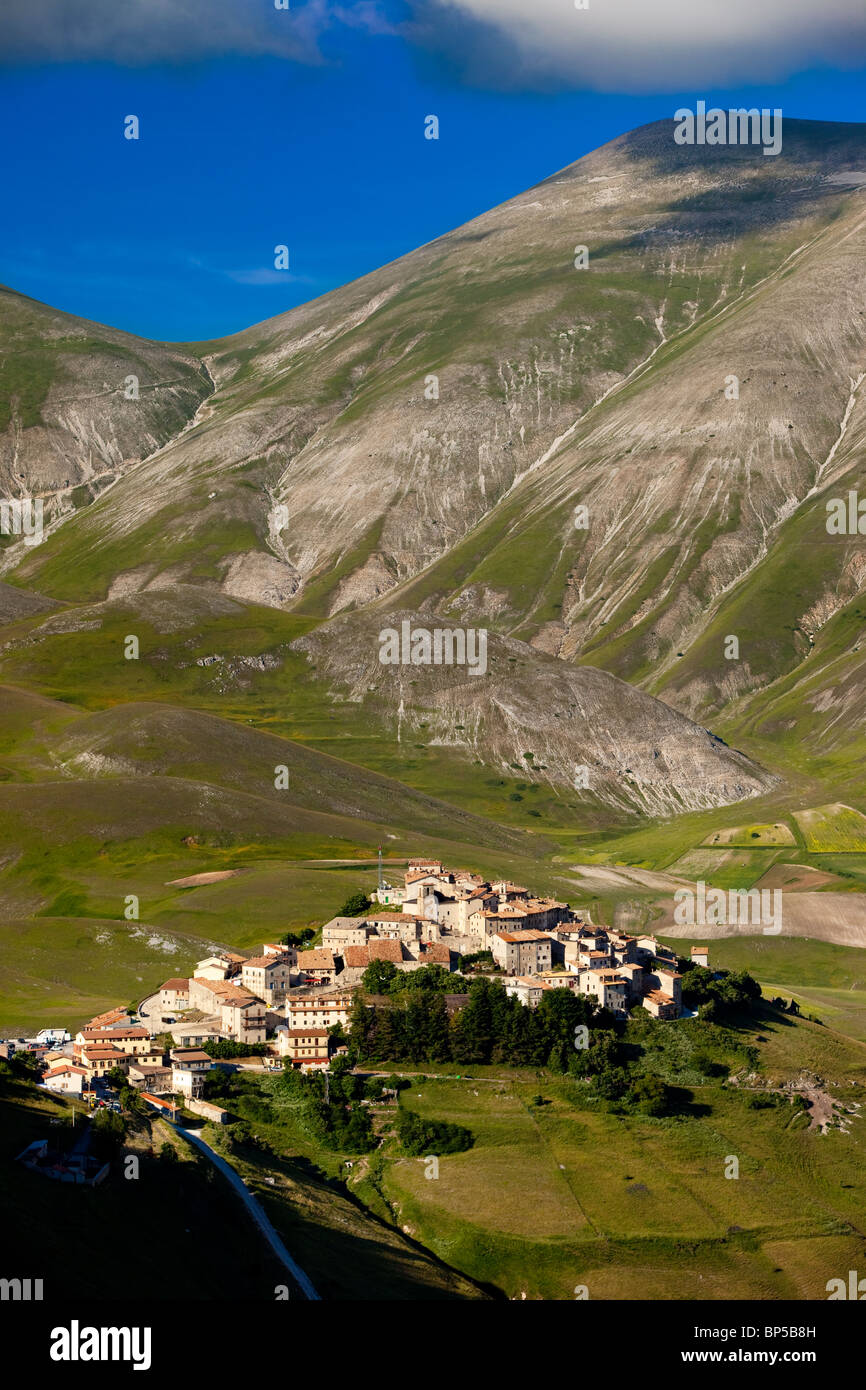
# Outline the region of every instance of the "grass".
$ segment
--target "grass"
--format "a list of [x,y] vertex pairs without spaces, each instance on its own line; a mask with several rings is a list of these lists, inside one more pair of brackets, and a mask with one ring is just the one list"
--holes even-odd
[[[802,1011],[817,1017],[835,1032],[866,1042],[866,955],[861,948],[847,947],[805,938],[756,936],[716,939],[709,943],[711,964],[715,968],[749,971],[762,985],[765,997],[779,996],[796,999]],[[675,950],[683,951],[683,943],[670,940],[668,944]]]
[[803,835],[809,853],[866,852],[866,815],[849,806],[836,803],[794,812],[795,817]]
[[[43,1278],[45,1302],[67,1301],[72,1267],[78,1298],[203,1301],[243,1297],[272,1302],[274,1286],[285,1279],[284,1271],[241,1212],[236,1197],[206,1163],[183,1149],[178,1163],[170,1164],[151,1154],[170,1138],[167,1129],[156,1121],[131,1137],[125,1148],[139,1159],[139,1180],[126,1180],[119,1161],[99,1188],[85,1189],[54,1182],[32,1173],[12,1160],[31,1140],[47,1138],[53,1146],[68,1130],[72,1108],[78,1109],[78,1125],[85,1123],[82,1108],[22,1083],[10,1082],[4,1073],[0,1098],[0,1209],[2,1216],[5,1273],[19,1277]],[[135,1249],[135,1258],[125,1263],[122,1281],[117,1277],[117,1251],[124,1242]],[[155,1233],[172,1231],[171,1256],[167,1259],[165,1244]]]
[[[372,1161],[357,1159],[348,1184],[358,1197],[451,1266],[513,1298],[572,1299],[577,1284],[588,1284],[591,1299],[810,1298],[837,1272],[840,1256],[863,1259],[866,1248],[859,1227],[866,1185],[862,1123],[854,1120],[848,1135],[835,1130],[823,1136],[800,1126],[791,1107],[751,1111],[737,1090],[702,1076],[698,1054],[708,1051],[736,1071],[756,1066],[774,1084],[797,1076],[803,1067],[816,1068],[847,1101],[866,1098],[866,1045],[770,1012],[731,1031],[698,1024],[662,1025],[661,1041],[649,1047],[642,1064],[687,1089],[683,1113],[666,1119],[608,1113],[608,1107],[587,1100],[581,1084],[547,1074],[478,1066],[458,1081],[456,1067],[421,1064],[400,1102],[428,1117],[464,1125],[475,1137],[471,1150],[439,1159],[439,1178],[426,1178],[427,1164],[404,1157],[387,1136],[391,1120],[383,1116],[385,1144]],[[301,1156],[334,1177],[342,1170],[345,1156],[319,1150],[292,1114],[282,1111],[271,1137],[282,1151]],[[730,1155],[739,1157],[739,1180],[724,1177]],[[275,1079],[260,1083],[273,1093]]]

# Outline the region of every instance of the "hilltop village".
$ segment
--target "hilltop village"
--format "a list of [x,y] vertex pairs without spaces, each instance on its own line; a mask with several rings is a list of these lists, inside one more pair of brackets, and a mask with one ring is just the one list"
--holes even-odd
[[[401,887],[381,880],[371,907],[364,916],[338,916],[323,925],[320,945],[306,950],[278,942],[265,943],[258,955],[222,950],[197,962],[191,977],[172,977],[140,1005],[136,1016],[120,1007],[92,1019],[72,1036],[63,1030],[46,1029],[26,1046],[40,1055],[47,1089],[97,1097],[107,1076],[119,1076],[160,1109],[175,1104],[169,1097],[219,1123],[225,1114],[201,1097],[204,1077],[219,1055],[258,1053],[257,1066],[327,1069],[334,1055],[344,1050],[354,996],[377,961],[403,973],[434,965],[449,973],[472,970],[501,980],[507,993],[532,1010],[547,991],[565,988],[624,1020],[636,1006],[665,1021],[682,1016],[682,979],[675,954],[651,935],[636,935],[591,925],[586,914],[509,881],[489,882],[476,873],[446,869],[440,861],[410,860]],[[692,964],[708,966],[707,948],[692,947]],[[16,1044],[1,1045],[7,1057]],[[459,1009],[462,996],[448,996]]]

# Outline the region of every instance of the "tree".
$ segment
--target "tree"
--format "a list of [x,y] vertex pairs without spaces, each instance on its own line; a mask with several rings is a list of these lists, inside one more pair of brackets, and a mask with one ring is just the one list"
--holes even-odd
[[297,932],[286,932],[281,939],[283,944],[291,946],[302,946],[309,942],[316,934],[316,929],[312,927],[306,927]]
[[761,986],[746,972],[714,972],[704,967],[696,967],[689,970],[683,980],[683,1001],[691,1007],[697,1006],[699,1017],[705,1021],[712,1021],[730,1014],[752,1013],[761,995]]
[[465,1151],[473,1146],[474,1140],[472,1133],[464,1127],[447,1122],[440,1122],[424,1119],[413,1111],[401,1108],[397,1122],[397,1131],[400,1142],[405,1151],[413,1156],[440,1155]]
[[104,1159],[112,1157],[122,1144],[126,1134],[126,1125],[121,1115],[107,1109],[101,1109],[96,1112],[91,1120],[92,1147],[97,1156]]
[[366,912],[372,905],[372,901],[363,890],[354,893],[349,896],[344,903],[338,914],[341,916],[359,916]]
[[120,1095],[120,1103],[124,1110],[134,1117],[139,1118],[146,1113],[146,1105],[138,1091],[133,1088],[125,1085],[121,1090]]
[[398,974],[396,967],[393,962],[385,960],[372,960],[363,973],[361,982],[363,989],[369,993],[380,994],[388,993],[392,982]]
[[664,1115],[668,1109],[670,1098],[670,1090],[660,1078],[653,1074],[645,1074],[637,1077],[631,1084],[629,1099],[640,1113],[655,1116]]

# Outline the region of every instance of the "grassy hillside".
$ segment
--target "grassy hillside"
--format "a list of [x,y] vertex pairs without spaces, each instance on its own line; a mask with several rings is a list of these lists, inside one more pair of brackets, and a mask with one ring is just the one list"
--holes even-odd
[[[405,1156],[393,1135],[394,1109],[378,1107],[375,1123],[385,1143],[367,1158],[325,1148],[306,1129],[303,1114],[272,1077],[242,1083],[267,1101],[254,1126],[264,1146],[311,1164],[332,1179],[343,1178],[358,1199],[456,1269],[512,1298],[573,1299],[577,1285],[587,1284],[591,1299],[823,1298],[825,1282],[865,1256],[861,1217],[866,1189],[862,1163],[866,1133],[855,1108],[866,1100],[866,1043],[767,1010],[751,1021],[739,1020],[732,1029],[694,1022],[629,1028],[628,1038],[643,1050],[636,1065],[676,1088],[676,1111],[664,1119],[618,1112],[587,1095],[585,1085],[561,1076],[498,1066],[461,1068],[423,1062],[415,1067],[399,1103],[427,1118],[468,1127],[475,1141],[468,1151],[439,1158],[439,1178],[429,1179],[425,1160]],[[780,1087],[817,1071],[840,1102],[842,1120],[823,1135],[788,1101],[757,1110],[749,1105],[747,1092],[724,1078],[756,1073],[765,1086]],[[260,1151],[244,1150],[245,1171],[260,1181],[273,1162]],[[739,1179],[724,1177],[730,1155],[739,1158]],[[406,1066],[391,1064],[382,1070],[406,1075]]]
[[[87,1122],[82,1107],[17,1080],[0,1063],[0,1192],[6,1266],[10,1276],[42,1278],[47,1303],[67,1298],[72,1273],[79,1298],[200,1302],[216,1299],[272,1305],[277,1287],[285,1285],[288,1277],[226,1183],[210,1163],[163,1122],[149,1118],[126,1136],[122,1154],[134,1154],[140,1163],[138,1181],[124,1179],[120,1156],[105,1184],[94,1190],[61,1185],[31,1173],[12,1160],[31,1140],[46,1137],[51,1145],[69,1143]],[[266,1165],[240,1165],[290,1249],[323,1298],[334,1301],[367,1299],[374,1288],[378,1299],[472,1299],[484,1296],[475,1286],[366,1211],[303,1164],[274,1158]],[[135,1251],[121,1282],[117,1276],[117,1250],[124,1241]],[[177,1161],[170,1163],[160,1154],[164,1144],[171,1145]],[[71,1128],[71,1110],[77,1111],[77,1130]]]

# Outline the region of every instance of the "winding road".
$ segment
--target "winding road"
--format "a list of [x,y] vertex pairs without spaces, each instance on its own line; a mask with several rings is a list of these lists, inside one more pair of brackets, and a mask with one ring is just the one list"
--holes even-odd
[[178,1124],[174,1124],[176,1131],[202,1152],[226,1178],[243,1201],[250,1215],[261,1233],[267,1240],[277,1258],[288,1271],[304,1298],[310,1301],[321,1301],[320,1296],[309,1278],[292,1257],[258,1201],[235,1170],[207,1143],[197,1134]]

